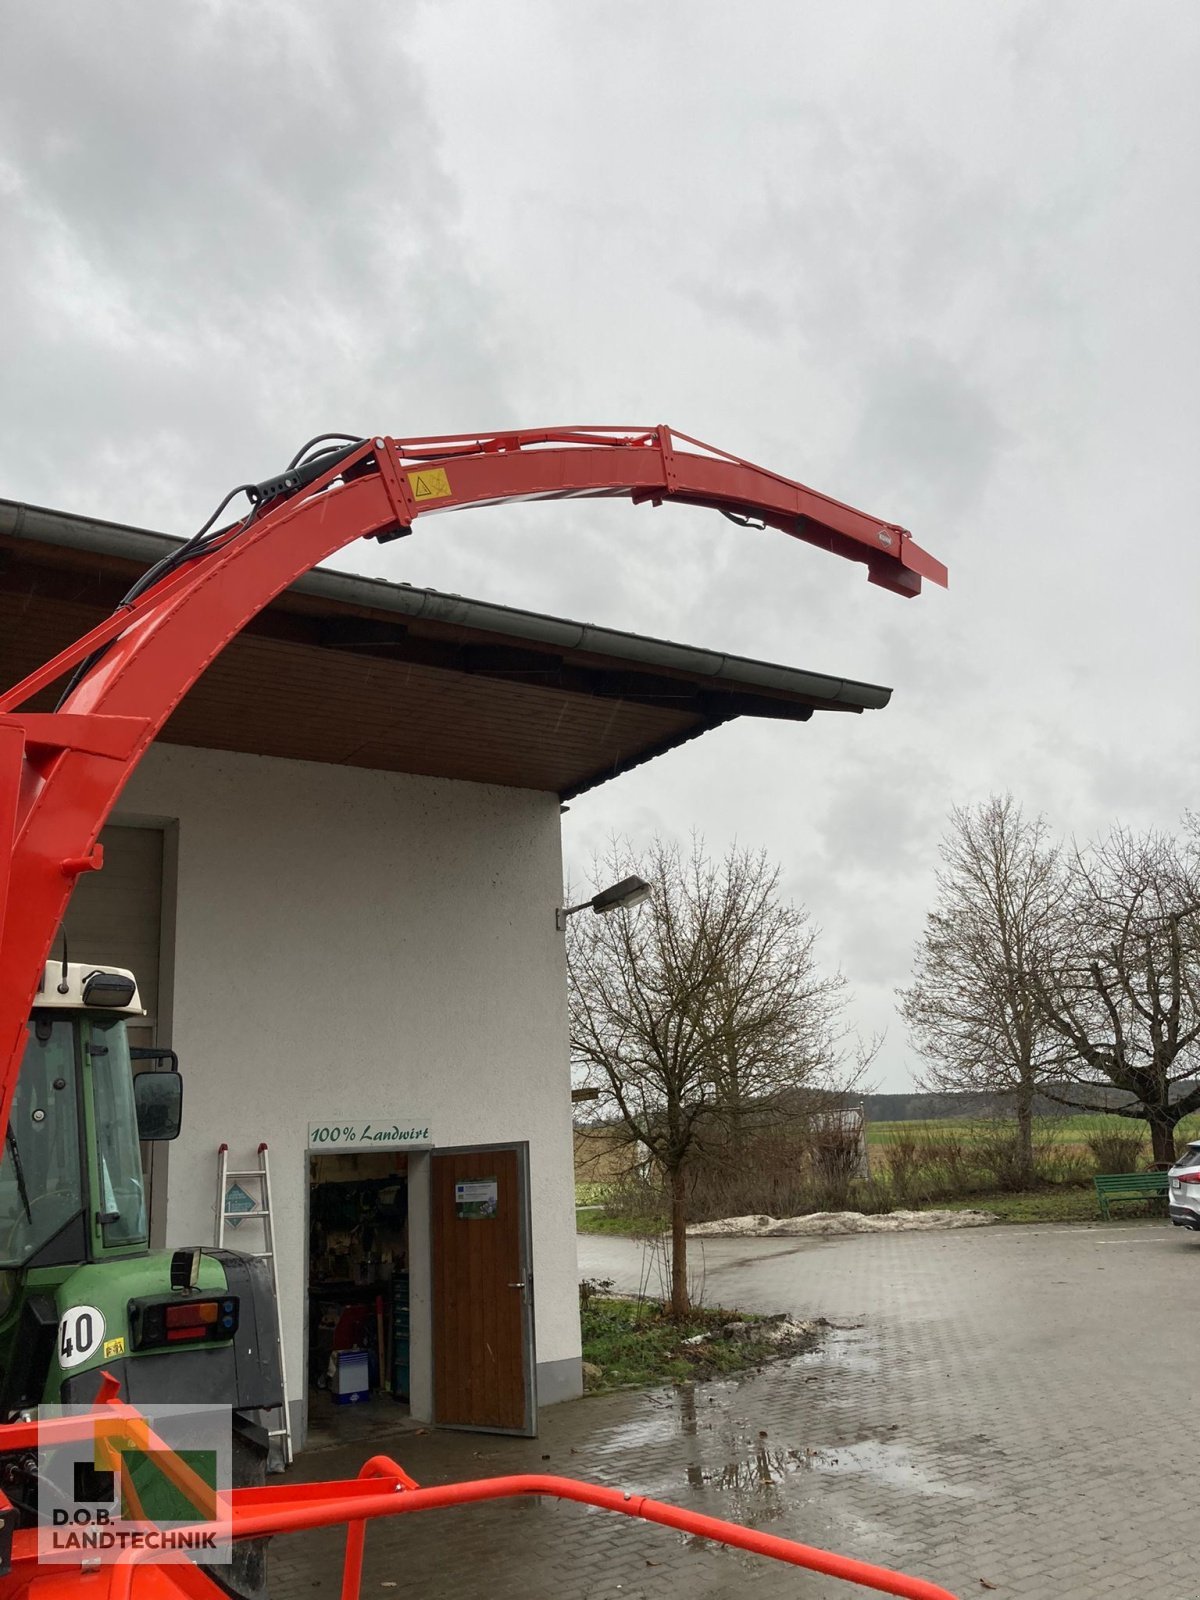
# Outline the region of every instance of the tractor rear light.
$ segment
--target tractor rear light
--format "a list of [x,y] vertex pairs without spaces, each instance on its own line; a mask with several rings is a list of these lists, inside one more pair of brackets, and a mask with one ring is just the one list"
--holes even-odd
[[166,1298],[141,1299],[129,1301],[129,1320],[133,1349],[144,1350],[158,1346],[229,1341],[236,1334],[239,1322],[239,1300],[237,1296],[183,1296],[176,1294]]
[[218,1322],[219,1306],[217,1301],[191,1302],[167,1306],[165,1314],[165,1325],[168,1330],[201,1327]]

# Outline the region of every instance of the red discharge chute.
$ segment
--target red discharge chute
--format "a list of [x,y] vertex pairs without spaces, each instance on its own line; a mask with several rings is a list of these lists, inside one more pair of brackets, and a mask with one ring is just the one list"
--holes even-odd
[[[291,469],[263,487],[251,517],[213,535],[82,639],[0,698],[0,1127],[6,1127],[30,1007],[75,880],[101,863],[96,838],[141,756],[192,684],[229,641],[294,580],[357,538],[389,539],[409,530],[420,515],[525,499],[622,497],[637,503],[678,503],[715,508],[737,521],[765,525],[867,566],[869,580],[907,597],[919,592],[923,577],[944,585],[947,571],[903,530],[762,468],[660,426],[652,428],[593,427],[405,440],[377,436]],[[31,697],[74,672],[73,686],[54,713],[22,712]]]
[[[128,777],[181,698],[224,646],[295,579],[358,537],[395,538],[422,514],[514,500],[608,497],[709,506],[738,520],[762,524],[866,565],[870,580],[907,597],[919,592],[923,577],[945,585],[946,570],[904,531],[751,464],[662,428],[588,428],[403,441],[377,437],[292,469],[261,489],[252,515],[177,556],[108,620],[0,698],[0,1125],[6,1128],[29,1012],[52,942],[78,875],[101,865],[97,836]],[[364,1470],[366,1479],[340,1485],[291,1485],[277,1491],[234,1491],[231,1509],[240,1536],[345,1522],[349,1525],[343,1600],[357,1596],[365,1522],[376,1516],[513,1495],[552,1495],[632,1515],[915,1600],[954,1600],[930,1583],[613,1490],[549,1477],[504,1479],[421,1491],[392,1463],[375,1461]],[[79,1594],[79,1569],[37,1567],[32,1532],[16,1534],[13,1572],[0,1585],[0,1600],[36,1591],[47,1600]],[[218,1592],[197,1567],[137,1567],[139,1592],[154,1600],[210,1600]],[[135,1566],[123,1565],[88,1577],[114,1600],[130,1595]],[[55,713],[23,712],[30,698],[71,674],[70,687]],[[0,1427],[0,1453],[35,1447],[36,1424]]]

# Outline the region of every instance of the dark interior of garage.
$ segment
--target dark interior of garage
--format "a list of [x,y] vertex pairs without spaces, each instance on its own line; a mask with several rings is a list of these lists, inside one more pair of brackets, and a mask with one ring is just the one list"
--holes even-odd
[[308,1396],[310,1424],[337,1432],[346,1412],[385,1408],[391,1416],[409,1401],[410,1358],[407,1159],[402,1153],[319,1154],[310,1160],[308,1284]]

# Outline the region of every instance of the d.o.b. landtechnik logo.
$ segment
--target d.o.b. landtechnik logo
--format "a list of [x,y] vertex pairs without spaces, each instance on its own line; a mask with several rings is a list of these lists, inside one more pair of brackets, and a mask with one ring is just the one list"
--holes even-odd
[[[231,1481],[231,1416],[227,1407],[154,1406],[138,1417],[119,1407],[111,1417],[100,1406],[39,1407],[38,1490],[38,1560],[48,1562],[115,1561],[135,1555],[144,1560],[198,1560],[210,1565],[230,1562],[231,1533],[226,1495]],[[68,1418],[78,1422],[78,1428],[56,1426]]]

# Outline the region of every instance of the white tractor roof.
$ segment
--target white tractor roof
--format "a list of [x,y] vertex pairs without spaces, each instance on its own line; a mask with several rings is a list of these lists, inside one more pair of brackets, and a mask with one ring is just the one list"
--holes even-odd
[[[69,963],[53,960],[47,963],[34,1003],[34,1010],[102,1010],[123,1015],[144,1015],[134,975],[130,970],[111,966],[99,966],[94,963]],[[87,980],[97,973],[126,978],[133,983],[133,993],[129,1003],[120,1005],[102,1005],[93,998],[90,1005],[85,1004],[83,993]]]

